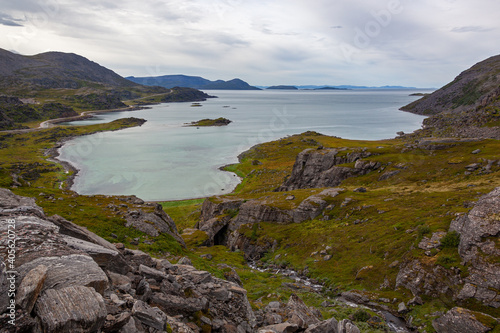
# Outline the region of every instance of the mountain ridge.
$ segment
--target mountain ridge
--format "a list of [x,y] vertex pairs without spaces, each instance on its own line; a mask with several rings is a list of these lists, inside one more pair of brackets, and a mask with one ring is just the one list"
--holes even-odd
[[261,89],[250,85],[246,82],[238,78],[226,81],[220,80],[212,81],[199,76],[191,76],[179,74],[167,75],[152,77],[138,77],[130,76],[125,78],[133,82],[146,85],[154,85],[166,88],[171,88],[177,86],[199,89],[216,90],[259,90]]

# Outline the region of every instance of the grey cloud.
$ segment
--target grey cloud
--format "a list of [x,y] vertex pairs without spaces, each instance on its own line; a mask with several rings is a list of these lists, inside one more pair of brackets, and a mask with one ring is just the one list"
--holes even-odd
[[465,26],[461,27],[455,27],[450,31],[453,32],[457,33],[476,32],[485,32],[493,30],[494,29],[478,26]]
[[24,26],[21,24],[17,22],[22,22],[22,20],[13,18],[13,17],[9,15],[4,13],[0,13],[0,25],[11,26]]

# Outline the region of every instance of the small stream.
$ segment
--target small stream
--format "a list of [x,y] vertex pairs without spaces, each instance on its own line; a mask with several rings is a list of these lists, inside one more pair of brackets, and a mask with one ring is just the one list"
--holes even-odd
[[[348,301],[341,297],[336,297],[335,300],[344,304],[350,307],[361,308],[367,309],[376,313],[385,319],[387,326],[392,332],[403,333],[407,333],[414,332],[408,326],[405,320],[392,314],[388,311],[374,308],[363,304],[358,304]],[[299,285],[307,287],[317,293],[321,293],[324,287],[323,285],[315,283],[310,278],[299,275],[296,271],[286,268],[282,269],[262,268],[257,266],[255,262],[249,262],[248,265],[251,268],[260,272],[269,272],[276,275],[281,275],[294,280]]]

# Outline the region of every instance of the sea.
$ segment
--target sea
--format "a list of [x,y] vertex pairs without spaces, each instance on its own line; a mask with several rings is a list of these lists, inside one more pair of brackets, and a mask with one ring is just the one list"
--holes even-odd
[[[59,159],[71,163],[79,170],[71,189],[82,195],[135,195],[147,201],[164,201],[189,199],[231,193],[240,181],[234,173],[219,170],[221,166],[238,162],[237,156],[254,145],[309,131],[350,139],[369,140],[396,138],[398,132],[410,133],[420,128],[425,117],[401,111],[399,108],[419,98],[410,94],[420,92],[431,92],[420,90],[361,90],[312,90],[204,91],[210,95],[218,96],[199,103],[168,103],[155,105],[148,109],[133,111],[101,113],[90,119],[68,123],[74,126],[102,123],[125,117],[136,117],[148,120],[143,126],[111,132],[104,132],[72,139],[61,147]],[[190,127],[185,124],[202,119],[224,117],[232,121],[229,125],[218,127]]]

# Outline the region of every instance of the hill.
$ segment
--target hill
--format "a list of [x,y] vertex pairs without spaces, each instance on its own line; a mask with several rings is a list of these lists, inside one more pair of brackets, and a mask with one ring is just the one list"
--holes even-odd
[[93,110],[106,110],[124,108],[134,105],[167,102],[198,101],[205,100],[209,96],[195,89],[183,88],[168,89],[157,86],[147,86],[132,82],[122,77],[111,70],[81,56],[71,53],[49,52],[31,56],[24,56],[0,49],[0,130],[25,128],[29,125],[36,126],[37,122],[57,118],[78,116],[79,112]]
[[41,89],[63,88],[76,89],[97,84],[103,86],[107,86],[117,88],[125,88],[138,87],[139,85],[129,81],[112,71],[81,56],[71,53],[53,52],[49,52],[31,56],[26,56],[12,53],[6,50],[0,49],[0,74],[3,78],[0,82],[0,89],[8,89],[13,87],[14,91],[20,88]]
[[426,135],[474,137],[500,138],[500,54],[480,62],[460,74],[451,82],[433,93],[422,98],[401,108],[401,110],[423,115],[431,116],[423,122]]
[[259,90],[259,88],[251,86],[240,79],[235,79],[227,81],[220,80],[212,81],[198,76],[176,75],[163,75],[165,76],[149,77],[127,77],[127,79],[133,82],[149,86],[154,85],[169,88],[175,87],[175,86],[209,90]]

